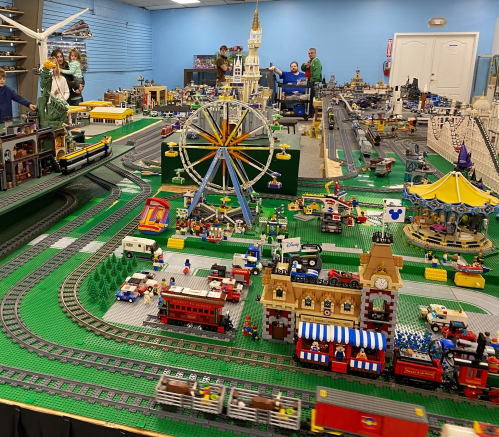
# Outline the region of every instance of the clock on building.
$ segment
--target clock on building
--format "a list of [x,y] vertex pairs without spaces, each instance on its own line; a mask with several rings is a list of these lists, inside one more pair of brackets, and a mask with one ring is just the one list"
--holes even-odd
[[382,290],[386,289],[388,286],[388,280],[384,278],[378,278],[374,281],[374,285],[377,289]]

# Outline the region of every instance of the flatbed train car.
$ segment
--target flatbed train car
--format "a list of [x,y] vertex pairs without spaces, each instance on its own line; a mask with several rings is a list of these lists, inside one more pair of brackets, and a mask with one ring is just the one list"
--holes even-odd
[[61,172],[64,174],[68,174],[81,168],[87,165],[110,155],[112,151],[112,138],[109,136],[104,136],[102,140],[96,143],[70,153],[59,158],[59,164],[61,168]]

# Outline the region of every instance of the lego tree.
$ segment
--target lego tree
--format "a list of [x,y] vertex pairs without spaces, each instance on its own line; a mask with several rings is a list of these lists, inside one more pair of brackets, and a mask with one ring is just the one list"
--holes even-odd
[[95,283],[100,283],[101,279],[101,275],[99,273],[97,269],[94,272],[93,279]]
[[94,302],[98,300],[99,293],[97,285],[94,279],[95,278],[90,277],[87,286],[88,293],[92,302]]
[[40,128],[52,127],[57,128],[65,127],[64,123],[67,118],[67,114],[69,107],[68,103],[63,99],[57,97],[51,93],[52,83],[52,69],[57,66],[50,60],[46,60],[40,70],[40,76],[41,80],[40,85],[41,91],[41,95],[37,100],[37,105],[39,113]]

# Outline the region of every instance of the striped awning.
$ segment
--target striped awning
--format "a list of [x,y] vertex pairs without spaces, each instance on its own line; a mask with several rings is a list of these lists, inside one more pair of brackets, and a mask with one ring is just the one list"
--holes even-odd
[[322,363],[328,363],[329,361],[329,356],[326,354],[315,353],[311,352],[301,351],[300,354],[300,359],[302,359],[319,362]]
[[330,326],[326,325],[304,322],[300,322],[298,330],[298,337],[308,339],[320,341],[324,341],[328,342],[331,341],[330,336]]
[[369,361],[363,361],[359,360],[351,359],[350,363],[350,367],[352,368],[366,370],[378,372],[381,372],[381,364]]
[[331,332],[330,336],[332,341],[338,343],[350,344],[359,347],[382,350],[386,350],[386,339],[385,334],[368,331],[362,331],[344,327],[336,326],[328,326]]

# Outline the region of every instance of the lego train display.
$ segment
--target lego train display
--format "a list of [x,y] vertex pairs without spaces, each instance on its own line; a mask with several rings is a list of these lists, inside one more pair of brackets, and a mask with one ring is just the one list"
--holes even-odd
[[65,155],[59,158],[59,165],[63,174],[68,174],[105,157],[109,156],[112,152],[112,138],[109,136],[104,136],[101,141],[98,142]]
[[310,422],[301,422],[302,405],[300,398],[283,396],[280,392],[276,395],[270,395],[232,386],[228,395],[225,386],[216,382],[198,381],[170,375],[167,369],[160,379],[156,387],[156,402],[166,409],[178,408],[182,411],[188,409],[204,413],[206,418],[222,415],[228,416],[237,425],[246,427],[248,423],[262,424],[283,429],[300,431],[300,435],[313,435],[329,433],[346,433],[359,436],[392,437],[400,434],[406,437],[428,437],[429,423],[424,407],[392,400],[376,398],[376,403],[371,396],[318,386],[316,390],[315,404],[311,410]]
[[[394,379],[398,384],[415,385],[430,389],[440,388],[461,393],[468,398],[487,400],[499,405],[499,376],[489,362],[496,362],[499,350],[486,345],[486,340],[483,334],[478,335],[477,343],[458,340],[455,347],[447,348],[439,358],[430,352],[399,348],[395,348],[391,367],[385,367],[386,338],[383,332],[362,331],[344,327],[303,322],[299,322],[293,359],[303,366],[343,373],[355,373],[372,378],[382,377],[389,380]],[[449,363],[453,373],[446,372],[444,368],[444,362]]]

